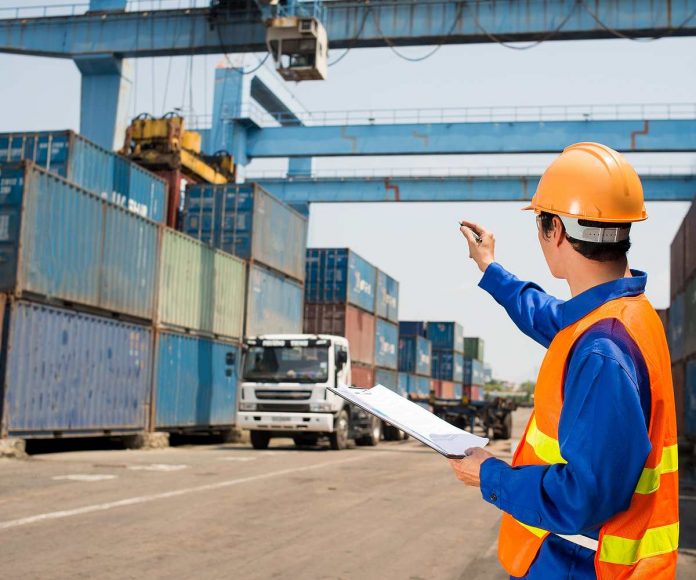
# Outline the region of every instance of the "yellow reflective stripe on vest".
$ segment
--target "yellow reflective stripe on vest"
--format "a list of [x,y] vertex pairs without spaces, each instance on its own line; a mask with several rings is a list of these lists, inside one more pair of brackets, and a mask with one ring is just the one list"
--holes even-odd
[[548,531],[543,529],[528,525],[525,524],[514,518],[513,518],[515,522],[521,526],[526,529],[539,538],[543,538],[546,534],[550,533]]
[[679,523],[648,529],[642,539],[634,540],[605,534],[601,541],[600,561],[603,562],[630,566],[643,559],[675,551],[678,547]]
[[550,464],[565,464],[568,462],[562,457],[558,440],[545,434],[538,429],[535,416],[533,416],[528,430],[526,435],[525,440],[533,449],[536,455],[542,460]]
[[644,468],[634,493],[643,494],[649,494],[655,492],[660,486],[660,478],[662,474],[678,471],[678,446],[675,445],[663,448],[661,460],[655,468]]

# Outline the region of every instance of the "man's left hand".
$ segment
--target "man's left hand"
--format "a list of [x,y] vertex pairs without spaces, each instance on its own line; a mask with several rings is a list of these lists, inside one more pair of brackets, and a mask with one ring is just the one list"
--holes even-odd
[[466,451],[467,456],[462,459],[450,459],[449,462],[458,479],[467,485],[476,487],[480,487],[480,469],[483,462],[494,456],[482,448],[471,448]]

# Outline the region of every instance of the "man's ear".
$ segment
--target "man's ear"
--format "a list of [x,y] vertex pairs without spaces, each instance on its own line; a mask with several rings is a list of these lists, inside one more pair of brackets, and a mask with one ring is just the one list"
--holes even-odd
[[559,217],[555,216],[553,218],[553,238],[554,242],[558,247],[562,244],[566,237],[564,227]]

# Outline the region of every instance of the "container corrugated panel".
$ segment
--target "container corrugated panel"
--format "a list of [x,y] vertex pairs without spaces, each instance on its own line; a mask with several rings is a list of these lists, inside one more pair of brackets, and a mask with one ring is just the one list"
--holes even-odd
[[463,381],[463,356],[460,352],[446,351],[440,351],[432,350],[432,374],[433,378],[460,383]]
[[475,385],[482,386],[485,382],[485,376],[483,363],[480,360],[468,358],[463,358],[463,378],[462,382],[466,385]]
[[679,362],[672,365],[672,376],[674,392],[675,405],[677,425],[677,431],[679,435],[684,434],[685,426],[685,363]]
[[394,322],[398,322],[399,288],[399,282],[389,276],[380,270],[377,270],[377,283],[376,306],[375,312],[377,316]]
[[431,366],[432,359],[431,345],[430,341],[419,336],[400,335],[399,342],[399,370],[408,373],[424,375],[430,377],[432,369]]
[[684,220],[683,226],[684,232],[684,271],[683,278],[685,284],[692,279],[696,270],[696,207],[693,202]]
[[259,265],[250,265],[249,269],[245,332],[245,336],[254,336],[264,334],[289,333],[296,334],[302,332],[303,322],[303,298],[304,290],[302,285],[288,278],[279,275]]
[[692,281],[687,284],[684,296],[685,325],[684,338],[684,357],[687,358],[696,352],[696,277]]
[[347,302],[374,314],[376,289],[376,268],[352,251],[345,248],[309,248],[307,252],[305,299],[307,303],[342,303]]
[[431,341],[433,350],[450,350],[461,353],[463,352],[463,328],[459,323],[453,322],[427,322],[427,338]]
[[351,363],[351,381],[353,386],[361,388],[372,388],[374,385],[374,371],[373,367],[356,363]]
[[685,378],[684,409],[684,434],[688,437],[693,439],[696,435],[696,359],[686,363]]
[[464,337],[463,347],[463,353],[466,358],[472,358],[480,361],[484,361],[484,340],[479,337]]
[[72,183],[89,191],[104,197],[110,201],[156,221],[163,221],[166,202],[166,183],[155,175],[141,168],[137,164],[99,146],[72,131],[45,131],[43,132],[9,133],[0,134],[0,162],[28,160],[56,175],[66,178]]
[[213,333],[220,336],[238,338],[243,336],[246,291],[247,285],[247,267],[244,261],[221,251],[215,251],[213,260],[215,285],[214,290],[215,299],[214,304]]
[[378,368],[376,368],[374,372],[374,382],[375,386],[380,384],[396,392],[400,391],[399,390],[398,385],[398,372],[396,371]]
[[344,304],[304,304],[304,332],[314,334],[328,334],[346,337],[349,342],[352,361],[370,365],[374,364],[375,344],[375,317],[371,314],[352,306]]
[[302,282],[305,275],[307,228],[306,218],[255,184],[228,184],[224,185],[192,185],[187,188],[183,223],[185,232],[236,256],[263,264]]
[[685,280],[684,276],[685,266],[685,220],[680,226],[670,246],[670,294],[672,298],[683,291]]
[[375,327],[375,365],[387,369],[398,370],[398,360],[399,338],[397,325],[382,319],[377,319]]
[[482,401],[484,397],[483,396],[483,391],[482,387],[478,386],[470,385],[463,385],[463,395],[469,399],[469,401]]
[[684,355],[685,316],[685,307],[684,294],[680,293],[674,297],[669,310],[669,320],[668,339],[671,358],[674,362],[682,359]]
[[666,333],[669,325],[668,322],[668,309],[658,309],[656,311],[662,323]]
[[398,372],[398,392],[403,396],[408,395],[409,389],[409,375],[404,372]]
[[424,399],[429,397],[431,389],[432,381],[429,377],[420,376],[412,374],[408,375],[408,394],[413,399]]
[[163,332],[158,337],[156,377],[156,416],[155,427],[159,429],[231,425],[235,424],[238,375],[240,359],[239,345],[200,337]]
[[441,380],[433,380],[432,384],[435,395],[436,398],[452,400],[461,398],[462,386],[451,381]]
[[419,336],[427,339],[427,322],[423,321],[399,321],[399,332],[400,336]]
[[14,302],[6,313],[10,316],[9,337],[3,346],[7,357],[4,381],[5,418],[4,433],[27,437],[46,437],[58,432],[67,434],[125,430],[141,430],[146,427],[150,400],[152,360],[152,334],[149,328],[120,321],[26,302]]

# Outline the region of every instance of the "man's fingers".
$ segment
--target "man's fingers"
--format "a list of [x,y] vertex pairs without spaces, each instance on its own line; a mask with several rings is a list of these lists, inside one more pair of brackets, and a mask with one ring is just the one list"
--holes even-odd
[[485,227],[477,223],[465,220],[461,220],[460,224],[469,228],[475,232],[475,233],[481,237],[489,233],[488,232]]
[[469,243],[473,244],[477,243],[473,233],[471,229],[465,226],[461,226],[460,229],[461,232]]

